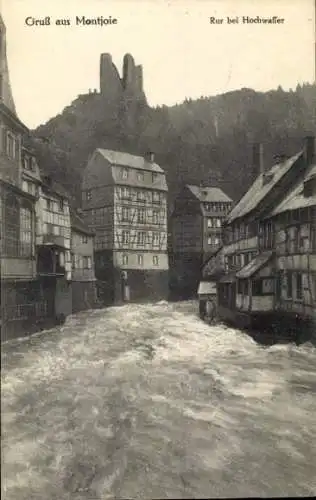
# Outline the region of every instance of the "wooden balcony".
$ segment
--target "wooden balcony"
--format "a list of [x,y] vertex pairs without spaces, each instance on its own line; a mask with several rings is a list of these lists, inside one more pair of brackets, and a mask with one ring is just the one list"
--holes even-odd
[[47,246],[52,245],[50,246],[55,246],[59,247],[66,248],[66,240],[64,236],[49,234],[45,234],[44,236],[43,234],[42,244]]

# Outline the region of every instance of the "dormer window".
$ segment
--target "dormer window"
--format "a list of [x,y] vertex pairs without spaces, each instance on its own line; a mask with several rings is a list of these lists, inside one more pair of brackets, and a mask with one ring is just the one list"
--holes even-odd
[[121,170],[121,175],[122,179],[127,179],[128,177],[128,169],[124,168]]

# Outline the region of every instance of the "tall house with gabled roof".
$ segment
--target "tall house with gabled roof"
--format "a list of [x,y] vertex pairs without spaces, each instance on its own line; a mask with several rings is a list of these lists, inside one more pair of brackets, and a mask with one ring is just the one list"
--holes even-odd
[[155,161],[153,153],[149,153],[144,157],[122,152],[103,149],[97,149],[92,155],[84,172],[82,188],[82,208],[85,222],[95,234],[95,259],[96,275],[100,300],[110,303],[123,301],[152,300],[166,298],[168,294],[167,216],[167,185],[164,171]]
[[0,15],[0,237],[0,273],[1,283],[0,306],[0,321],[1,339],[5,340],[16,334],[22,333],[25,321],[34,313],[35,305],[30,297],[36,276],[35,241],[35,195],[22,190],[22,136],[28,133],[28,129],[19,119],[17,115],[12,94],[10,83],[6,50],[6,27]]
[[232,208],[232,200],[220,188],[190,185],[185,185],[176,198],[171,218],[170,257],[170,283],[174,296],[190,297],[196,295],[200,274],[200,270],[204,261],[217,251],[222,242],[222,226],[224,219]]

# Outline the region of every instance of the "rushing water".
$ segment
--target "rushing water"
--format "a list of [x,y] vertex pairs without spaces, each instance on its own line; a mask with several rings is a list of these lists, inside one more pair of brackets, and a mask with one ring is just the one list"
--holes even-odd
[[200,321],[196,313],[196,305],[191,303],[175,304],[160,303],[156,305],[134,305],[87,312],[69,318],[64,326],[21,340],[6,343],[2,350],[2,495],[5,500],[92,500],[112,498],[177,498],[310,495],[316,494],[316,349],[307,344],[298,347],[293,344],[262,347],[244,333],[224,326],[209,326]]

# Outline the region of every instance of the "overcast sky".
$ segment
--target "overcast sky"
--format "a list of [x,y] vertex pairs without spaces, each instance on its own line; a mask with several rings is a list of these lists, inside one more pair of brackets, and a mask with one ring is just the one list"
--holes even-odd
[[[1,9],[7,28],[7,51],[12,89],[18,114],[28,127],[32,128],[61,112],[78,94],[88,92],[89,88],[99,88],[99,57],[102,52],[112,53],[113,60],[121,75],[123,55],[128,52],[134,56],[136,64],[143,64],[144,88],[150,105],[171,104],[182,101],[187,97],[196,98],[202,95],[213,95],[244,87],[260,90],[275,88],[280,84],[284,89],[295,88],[296,83],[315,81],[315,39],[314,0],[193,0],[189,1],[181,0],[127,0],[1,0]],[[50,15],[54,24],[56,18],[71,18],[73,26],[45,26],[27,27],[24,19],[29,16],[40,18]],[[110,26],[74,26],[76,15],[90,18],[99,16],[117,18],[118,24]],[[286,19],[283,24],[263,25],[241,23],[241,16],[257,17],[275,16]],[[239,25],[217,24],[212,26],[209,22],[210,15],[220,18],[239,16]]]

